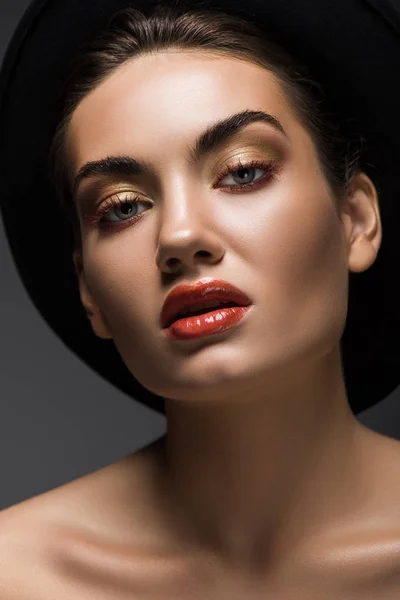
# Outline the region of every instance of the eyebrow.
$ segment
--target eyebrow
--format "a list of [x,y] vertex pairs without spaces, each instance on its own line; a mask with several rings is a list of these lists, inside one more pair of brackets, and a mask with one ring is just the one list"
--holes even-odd
[[[265,122],[273,127],[287,138],[288,137],[280,121],[274,116],[264,111],[245,110],[229,116],[212,124],[196,139],[194,147],[189,148],[188,164],[194,164],[207,154],[219,147],[245,127],[254,122]],[[111,156],[104,159],[88,162],[80,168],[73,182],[73,196],[75,196],[81,182],[91,176],[108,174],[125,175],[138,175],[152,172],[151,166],[147,162],[137,160],[129,156]]]

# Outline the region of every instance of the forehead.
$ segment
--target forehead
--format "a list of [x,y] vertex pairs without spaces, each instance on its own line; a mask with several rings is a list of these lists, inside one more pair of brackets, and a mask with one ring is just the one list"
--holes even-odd
[[168,144],[171,153],[180,141],[180,150],[211,122],[244,109],[266,110],[285,123],[285,129],[295,117],[274,74],[258,65],[247,61],[225,56],[217,56],[195,51],[170,50],[162,53],[142,55],[131,60],[119,67],[81,101],[72,116],[67,139],[68,152],[72,162],[76,164],[115,152],[126,153],[134,145],[135,151],[147,153]]

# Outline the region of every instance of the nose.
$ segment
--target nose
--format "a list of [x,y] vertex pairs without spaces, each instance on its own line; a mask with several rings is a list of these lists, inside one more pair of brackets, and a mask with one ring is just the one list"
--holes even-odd
[[199,202],[196,207],[192,198],[188,201],[181,201],[178,208],[177,202],[172,202],[167,209],[165,205],[162,216],[156,260],[158,266],[161,271],[167,273],[176,273],[185,269],[192,270],[196,268],[198,261],[204,261],[208,264],[214,264],[220,261],[224,254],[224,248],[222,242],[210,217],[211,211],[204,206],[199,211]]

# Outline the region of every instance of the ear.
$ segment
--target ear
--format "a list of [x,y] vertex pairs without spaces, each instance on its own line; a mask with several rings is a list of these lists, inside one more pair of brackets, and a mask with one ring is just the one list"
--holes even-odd
[[81,301],[91,322],[94,333],[99,337],[103,339],[112,339],[111,333],[110,333],[103,315],[100,309],[96,304],[89,290],[85,277],[83,266],[83,262],[81,254],[79,250],[75,250],[73,253],[73,260],[76,274],[78,278]]
[[351,190],[346,200],[345,207],[342,212],[341,217],[345,227],[345,233],[347,241],[348,255],[348,267],[351,272],[361,272],[366,270],[374,263],[380,247],[382,238],[382,229],[377,190],[369,177],[364,173],[360,171],[354,178]]

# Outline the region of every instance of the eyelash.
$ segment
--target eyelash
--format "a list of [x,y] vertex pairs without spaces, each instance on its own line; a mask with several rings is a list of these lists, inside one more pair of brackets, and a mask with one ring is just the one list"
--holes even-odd
[[[238,162],[234,167],[227,166],[217,174],[217,184],[227,176],[240,170],[258,168],[265,171],[265,175],[250,183],[222,186],[222,189],[226,189],[231,190],[227,193],[236,193],[240,190],[245,189],[256,189],[264,184],[265,181],[275,180],[282,167],[277,160],[274,160],[266,162],[255,159],[245,163]],[[93,215],[84,215],[84,220],[91,225],[95,225],[99,221],[102,229],[119,229],[126,226],[127,222],[131,225],[137,222],[146,211],[138,214],[129,219],[123,220],[119,223],[101,220],[103,216],[113,208],[117,207],[127,203],[146,203],[146,200],[141,200],[139,195],[135,195],[131,198],[121,200],[117,194],[111,197],[103,203]]]

